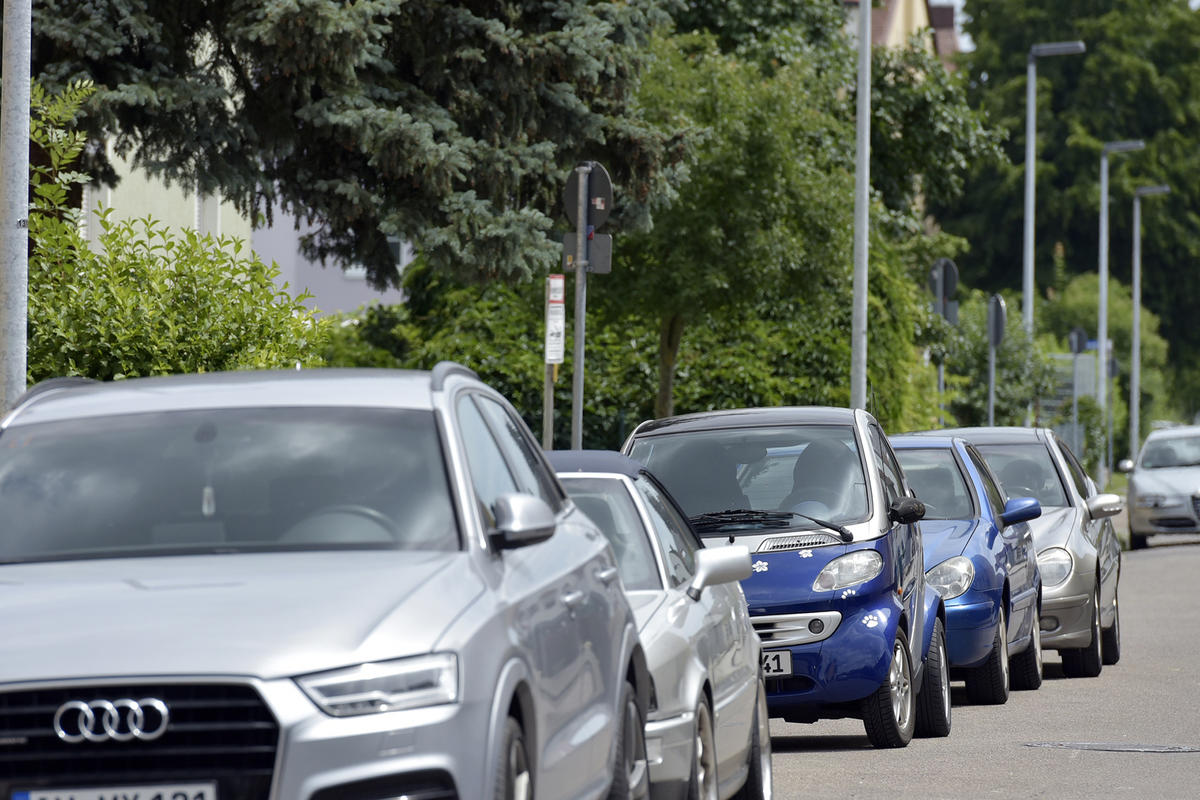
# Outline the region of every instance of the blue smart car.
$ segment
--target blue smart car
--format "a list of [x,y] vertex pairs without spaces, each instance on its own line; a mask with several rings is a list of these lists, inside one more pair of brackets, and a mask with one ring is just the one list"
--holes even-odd
[[881,426],[863,410],[803,407],[750,409],[694,414],[641,423],[625,444],[624,451],[653,470],[690,517],[701,536],[750,547],[754,572],[743,583],[752,621],[763,642],[762,664],[771,716],[795,722],[813,722],[824,718],[861,717],[871,743],[877,747],[904,747],[914,735],[946,736],[950,730],[949,668],[944,635],[945,613],[940,594],[926,588],[920,525],[924,507],[912,493]]
[[1040,630],[1041,581],[1029,521],[1042,515],[1038,499],[1031,497],[1006,498],[993,474],[974,446],[959,438],[924,435],[893,436],[890,441],[917,497],[925,503],[926,513],[922,523],[927,583],[942,595],[946,608],[946,633],[952,677],[965,679],[968,696],[975,703],[1000,704],[1007,702],[1010,688],[1037,689],[1042,681]]

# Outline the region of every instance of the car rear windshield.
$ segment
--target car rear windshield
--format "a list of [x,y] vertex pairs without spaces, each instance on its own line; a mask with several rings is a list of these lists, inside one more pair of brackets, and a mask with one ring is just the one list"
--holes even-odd
[[243,551],[363,548],[452,550],[461,547],[433,412],[429,411],[321,407],[233,409],[148,413],[32,424],[7,430],[0,439],[0,562]]
[[1139,466],[1149,469],[1200,465],[1200,437],[1173,437],[1171,438],[1151,439],[1145,443]]
[[896,455],[911,487],[926,507],[925,519],[970,519],[976,516],[975,507],[970,491],[952,451],[944,448],[928,449],[916,449],[902,448],[896,450]]
[[[850,425],[795,425],[789,426],[713,430],[653,436],[635,441],[630,456],[646,465],[659,478],[689,516],[741,509],[760,511],[790,511],[841,524],[865,519],[869,510],[864,469],[854,432]],[[797,516],[790,526],[810,529],[814,524]]]
[[662,590],[662,582],[648,533],[624,482],[617,478],[592,478],[560,476],[562,484],[576,505],[599,527],[611,544],[617,559],[619,574],[626,590]]
[[1037,498],[1042,507],[1062,507],[1070,505],[1059,474],[1045,445],[1038,443],[1023,444],[985,444],[976,446],[999,480],[1008,498],[1031,496]]

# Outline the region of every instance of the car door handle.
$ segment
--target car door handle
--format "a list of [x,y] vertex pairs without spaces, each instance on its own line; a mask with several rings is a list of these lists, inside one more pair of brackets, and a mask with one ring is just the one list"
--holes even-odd
[[612,583],[612,581],[618,576],[618,570],[616,566],[597,570],[596,569],[595,576],[598,580],[607,585]]
[[564,593],[561,597],[562,602],[572,611],[579,606],[582,601],[584,596],[583,591],[571,591],[573,592]]

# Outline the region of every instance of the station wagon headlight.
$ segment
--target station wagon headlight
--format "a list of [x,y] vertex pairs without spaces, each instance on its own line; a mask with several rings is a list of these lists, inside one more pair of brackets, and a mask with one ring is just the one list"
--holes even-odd
[[938,592],[944,600],[956,598],[966,592],[973,583],[975,572],[972,562],[968,558],[961,556],[955,556],[940,563],[927,571],[925,576],[927,584]]
[[883,566],[883,559],[877,551],[868,549],[850,552],[831,561],[822,570],[813,583],[813,591],[831,591],[844,588],[868,581],[880,574]]
[[296,681],[309,697],[324,711],[333,716],[342,717],[456,703],[458,699],[458,668],[456,654],[438,653],[428,655],[382,662],[372,662],[349,668],[300,677]]
[[1050,547],[1038,554],[1037,561],[1044,587],[1052,587],[1061,584],[1070,576],[1073,568],[1073,558],[1067,550],[1057,547]]

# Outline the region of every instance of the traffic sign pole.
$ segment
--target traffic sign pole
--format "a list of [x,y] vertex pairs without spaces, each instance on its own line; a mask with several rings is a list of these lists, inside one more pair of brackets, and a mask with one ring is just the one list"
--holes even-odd
[[578,182],[576,212],[577,231],[575,257],[575,318],[573,351],[573,379],[572,402],[571,448],[577,450],[582,448],[582,428],[584,369],[584,348],[586,305],[586,253],[588,220],[589,177],[592,170],[591,161],[576,167],[575,172]]

